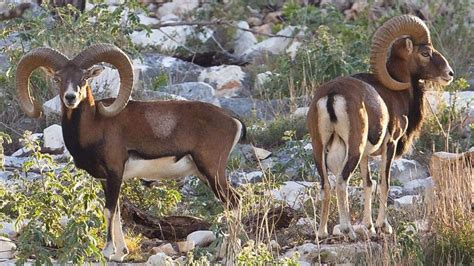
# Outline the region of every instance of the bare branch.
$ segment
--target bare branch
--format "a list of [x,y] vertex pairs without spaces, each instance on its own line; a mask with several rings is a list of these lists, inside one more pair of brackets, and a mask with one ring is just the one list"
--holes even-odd
[[237,26],[232,22],[226,21],[227,20],[216,19],[218,20],[209,21],[205,21],[185,22],[175,22],[156,24],[150,26],[150,28],[154,29],[158,29],[163,27],[184,26],[204,26],[223,25],[230,26],[238,29],[244,31],[250,32],[254,34],[270,37],[292,38],[291,39],[295,38],[296,37],[292,36],[277,34],[270,34],[259,32],[254,30],[241,27]]

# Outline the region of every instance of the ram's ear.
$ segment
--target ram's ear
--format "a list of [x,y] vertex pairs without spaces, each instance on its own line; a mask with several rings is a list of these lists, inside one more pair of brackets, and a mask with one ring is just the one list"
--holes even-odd
[[86,70],[86,71],[84,75],[84,79],[87,80],[89,79],[97,76],[100,75],[105,68],[106,67],[100,66],[93,66]]
[[413,47],[413,43],[411,39],[410,38],[406,38],[405,43],[405,47],[408,55],[412,54],[414,48]]
[[49,77],[54,78],[56,76],[56,72],[52,69],[47,67],[40,67],[42,71],[43,70]]

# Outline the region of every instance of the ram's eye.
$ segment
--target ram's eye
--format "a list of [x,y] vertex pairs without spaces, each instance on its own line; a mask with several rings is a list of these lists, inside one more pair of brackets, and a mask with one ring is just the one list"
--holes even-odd
[[428,52],[422,52],[421,55],[425,57],[430,57],[430,53]]
[[86,85],[86,81],[85,80],[81,80],[79,83],[79,86],[82,87]]
[[53,81],[57,83],[61,83],[59,82],[61,81],[59,77],[53,77]]

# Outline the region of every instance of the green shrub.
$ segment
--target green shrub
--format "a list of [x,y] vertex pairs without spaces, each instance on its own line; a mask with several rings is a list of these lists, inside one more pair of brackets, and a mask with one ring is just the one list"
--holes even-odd
[[353,22],[345,21],[342,13],[333,7],[322,9],[312,6],[300,7],[296,4],[286,4],[283,10],[287,25],[302,25],[307,27],[305,38],[302,42],[302,48],[299,48],[293,61],[286,55],[280,55],[270,64],[273,75],[270,81],[265,84],[261,96],[265,97],[276,98],[305,95],[309,94],[318,85],[342,75],[350,75],[368,70],[368,54],[372,29],[369,25],[366,17]]
[[421,133],[415,145],[416,150],[429,155],[434,151],[461,152],[467,150],[472,144],[472,140],[463,136],[463,131],[461,127],[464,112],[466,107],[460,110],[456,107],[458,99],[457,100],[456,94],[469,86],[465,79],[460,78],[455,80],[452,84],[444,89],[450,92],[451,101],[448,105],[440,104],[437,114],[431,114],[431,110],[427,110],[428,113],[427,118],[423,125]]
[[176,187],[175,182],[165,182],[161,185],[154,185],[150,187],[147,187],[143,185],[140,179],[134,178],[135,179],[127,180],[123,185],[121,191],[121,197],[128,199],[136,206],[144,210],[155,217],[162,217],[168,215],[177,205],[181,200],[181,193],[175,189],[169,187]]
[[[51,157],[40,153],[38,143],[26,141],[27,147],[33,151],[28,161],[23,164],[23,173],[15,173],[8,188],[0,186],[0,213],[8,220],[15,220],[16,226],[20,233],[17,240],[18,252],[17,257],[20,264],[24,263],[29,257],[34,257],[37,264],[51,264],[54,258],[60,263],[71,262],[81,264],[88,260],[103,260],[99,247],[103,241],[105,229],[104,218],[102,212],[103,200],[98,196],[102,194],[100,184],[84,172],[76,170],[71,161],[63,169],[53,161]],[[28,173],[33,170],[40,175],[34,179],[28,178]],[[25,134],[25,140],[30,139]]]
[[285,142],[284,137],[286,132],[290,131],[294,131],[293,139],[302,139],[304,135],[308,133],[306,126],[306,117],[285,118],[287,117],[278,117],[272,121],[266,122],[261,121],[248,128],[248,139],[260,147],[264,147],[269,148],[279,146]]

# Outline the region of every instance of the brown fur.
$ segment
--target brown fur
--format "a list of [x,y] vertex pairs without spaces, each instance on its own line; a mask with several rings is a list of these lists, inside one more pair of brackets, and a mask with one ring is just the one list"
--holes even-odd
[[[445,81],[452,80],[453,73],[445,58],[429,44],[415,45],[407,38],[403,38],[393,44],[387,66],[388,71],[393,78],[401,82],[409,82],[413,85],[408,90],[396,91],[385,88],[373,74],[358,74],[351,77],[345,77],[337,78],[322,85],[316,90],[308,115],[308,127],[312,139],[313,151],[317,169],[321,176],[322,187],[324,192],[323,203],[322,226],[321,235],[326,235],[327,214],[329,201],[324,198],[329,193],[326,158],[332,139],[345,134],[336,129],[332,131],[330,141],[325,140],[327,132],[321,132],[318,120],[322,115],[318,109],[317,104],[319,100],[339,96],[344,98],[349,119],[349,140],[345,144],[348,150],[344,167],[340,177],[346,182],[361,160],[367,162],[366,156],[373,155],[383,155],[384,163],[382,177],[382,192],[381,206],[385,206],[388,188],[390,164],[393,158],[405,154],[421,128],[424,115],[424,88],[419,80]],[[385,217],[379,213],[377,225],[391,231]],[[366,144],[376,145],[377,149],[367,153]],[[332,125],[336,125],[339,118],[330,116]],[[336,111],[327,108],[324,112],[330,115]],[[383,100],[380,104],[376,104],[378,96]],[[367,226],[370,227],[371,219],[364,217],[368,222]],[[366,178],[370,179],[370,174],[366,173]],[[366,180],[366,184],[371,184],[371,180]],[[388,120],[382,118],[387,116]],[[363,169],[367,168],[364,164]]]

